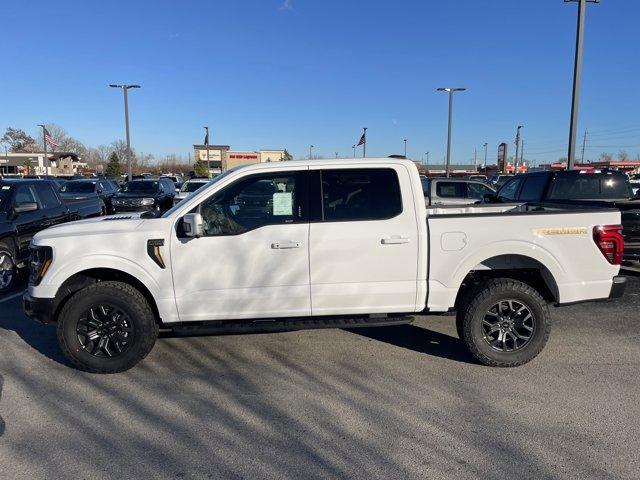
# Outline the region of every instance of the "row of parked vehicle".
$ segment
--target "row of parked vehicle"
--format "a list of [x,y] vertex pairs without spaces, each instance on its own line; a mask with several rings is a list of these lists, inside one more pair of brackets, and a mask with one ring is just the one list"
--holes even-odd
[[[21,269],[28,266],[29,244],[33,236],[38,232],[52,226],[71,221],[124,212],[151,212],[155,215],[169,209],[176,203],[207,183],[209,179],[194,178],[183,183],[180,177],[163,177],[155,178],[139,177],[123,184],[109,178],[87,177],[67,178],[53,177],[41,178],[33,176],[0,179],[0,292],[7,291],[12,288]],[[175,189],[178,181],[179,189]]]

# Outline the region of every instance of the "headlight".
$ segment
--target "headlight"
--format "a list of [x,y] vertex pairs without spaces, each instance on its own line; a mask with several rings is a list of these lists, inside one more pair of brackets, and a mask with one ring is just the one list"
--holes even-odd
[[143,205],[147,206],[152,205],[156,202],[155,201],[153,198],[144,198],[140,200],[140,204]]
[[29,285],[37,286],[45,275],[51,264],[53,256],[53,251],[51,247],[45,246],[30,246],[29,277]]

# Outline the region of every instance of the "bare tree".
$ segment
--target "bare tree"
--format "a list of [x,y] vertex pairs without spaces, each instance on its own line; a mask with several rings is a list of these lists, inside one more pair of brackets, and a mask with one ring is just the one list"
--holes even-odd
[[628,161],[629,159],[629,155],[625,150],[621,150],[618,154],[617,157],[619,161]]
[[613,155],[609,153],[604,152],[600,154],[599,160],[603,162],[611,162],[613,159]]
[[11,152],[16,153],[33,153],[38,151],[39,149],[38,145],[35,139],[22,130],[9,127],[8,126],[4,134],[0,139],[0,141],[7,144]]

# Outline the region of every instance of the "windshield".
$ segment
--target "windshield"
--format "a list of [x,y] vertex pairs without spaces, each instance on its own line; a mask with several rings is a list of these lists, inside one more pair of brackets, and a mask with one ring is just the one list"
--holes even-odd
[[158,189],[158,181],[133,181],[125,184],[121,191],[128,193],[155,193]]
[[68,182],[62,186],[61,191],[67,193],[93,193],[95,188],[95,183],[91,182]]
[[198,182],[187,181],[189,182],[184,183],[180,191],[184,193],[192,193],[196,191],[207,184],[209,182],[196,181]]

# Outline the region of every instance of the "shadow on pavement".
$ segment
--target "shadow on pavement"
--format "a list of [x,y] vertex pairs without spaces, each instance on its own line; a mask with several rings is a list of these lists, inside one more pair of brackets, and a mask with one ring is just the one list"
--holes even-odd
[[413,325],[402,325],[398,326],[345,329],[347,331],[367,338],[385,343],[416,352],[460,362],[477,364],[466,350],[463,344],[458,338]]

